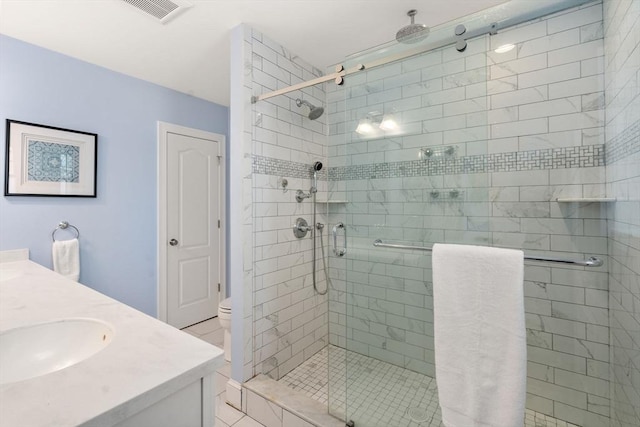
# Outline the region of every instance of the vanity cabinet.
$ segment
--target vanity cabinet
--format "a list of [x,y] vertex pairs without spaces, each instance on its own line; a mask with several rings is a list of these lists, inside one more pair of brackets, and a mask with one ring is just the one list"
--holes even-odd
[[[41,427],[69,427],[86,426],[115,427],[213,427],[215,418],[214,409],[215,396],[213,374],[224,362],[224,351],[220,349],[76,282],[71,281],[58,274],[27,259],[17,260],[0,254],[0,333],[39,324],[72,320],[89,320],[108,325],[109,333],[99,337],[111,341],[103,348],[70,366],[31,377],[27,371],[22,380],[10,379],[0,386],[0,426]],[[22,345],[25,341],[18,341],[10,351],[28,352]]]

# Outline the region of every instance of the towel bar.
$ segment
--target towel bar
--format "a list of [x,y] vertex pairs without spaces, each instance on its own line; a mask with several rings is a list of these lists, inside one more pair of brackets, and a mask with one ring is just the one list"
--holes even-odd
[[70,227],[74,229],[76,234],[76,238],[79,238],[80,233],[79,232],[78,228],[70,224],[66,221],[61,221],[58,225],[53,231],[51,235],[54,242],[56,241],[55,238],[55,234],[58,230],[62,229],[66,229]]
[[[589,267],[598,267],[603,265],[603,261],[599,258],[593,256],[585,260],[571,260],[559,258],[538,256],[529,256],[525,255],[524,258],[526,260],[561,263]],[[378,239],[373,242],[373,246],[378,247],[418,250],[431,252],[432,248],[420,246],[405,245],[401,244],[385,243],[380,239]]]

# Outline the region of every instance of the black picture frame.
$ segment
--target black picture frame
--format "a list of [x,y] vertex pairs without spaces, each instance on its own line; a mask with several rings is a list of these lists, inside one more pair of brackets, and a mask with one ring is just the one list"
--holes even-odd
[[97,152],[98,134],[8,119],[6,123],[5,189],[4,196],[81,197],[95,198],[97,194]]

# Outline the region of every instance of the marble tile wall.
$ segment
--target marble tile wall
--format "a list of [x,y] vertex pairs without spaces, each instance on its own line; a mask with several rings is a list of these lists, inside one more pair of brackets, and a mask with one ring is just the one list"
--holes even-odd
[[[607,256],[607,218],[605,203],[559,203],[556,198],[594,198],[606,196],[604,154],[604,74],[602,2],[595,2],[511,28],[487,40],[474,40],[462,55],[452,48],[426,54],[349,77],[343,89],[327,85],[329,105],[329,197],[350,202],[331,205],[330,222],[344,220],[349,226],[349,259],[331,258],[334,291],[329,298],[330,343],[433,376],[432,308],[430,256],[419,253],[380,250],[370,247],[375,238],[429,245],[436,242],[462,242],[524,249],[527,253],[578,259],[591,255]],[[528,337],[528,408],[582,426],[600,426],[609,424],[609,362],[608,267],[588,268],[527,262],[525,269],[525,301]],[[360,118],[372,111],[396,114],[406,130],[366,139],[354,132]],[[492,50],[508,41],[517,47],[502,55]],[[436,155],[428,160],[417,158],[420,148],[431,148]],[[446,157],[445,147],[454,147],[454,156]]]
[[[299,216],[313,224],[311,197],[298,204],[295,198],[296,190],[300,189],[308,193],[311,186],[311,165],[318,160],[326,163],[325,116],[313,121],[307,117],[308,107],[297,107],[295,100],[300,98],[318,106],[324,105],[325,95],[322,87],[318,86],[292,92],[254,103],[249,130],[251,134],[251,206],[252,238],[251,253],[252,302],[253,374],[264,373],[277,380],[328,344],[328,328],[326,296],[319,295],[312,286],[312,239],[310,234],[300,240],[293,235],[293,225]],[[246,78],[254,96],[318,77],[322,73],[297,56],[255,30],[249,30],[245,39],[247,66]],[[317,285],[320,290],[326,289],[326,282],[318,248],[317,253]],[[318,198],[326,197],[326,169],[320,173]],[[317,222],[325,222],[326,210],[322,204],[318,209]],[[282,184],[285,180],[288,184],[285,189]]]
[[252,164],[253,106],[250,99],[254,93],[251,68],[252,48],[251,50],[252,32],[251,28],[245,25],[239,25],[232,30],[231,39],[231,90],[230,127],[232,143],[229,150],[229,209],[230,213],[228,221],[231,239],[228,246],[229,287],[232,300],[232,321],[233,329],[231,350],[232,364],[231,375],[236,386],[254,376],[253,351],[253,292],[254,288],[253,271],[254,222],[253,217],[253,177]]
[[608,219],[609,251],[609,302],[611,378],[611,411],[612,425],[618,427],[628,427],[640,425],[640,2],[628,0],[604,0],[604,16],[606,115],[607,191],[608,197],[614,197],[618,200],[610,206]]

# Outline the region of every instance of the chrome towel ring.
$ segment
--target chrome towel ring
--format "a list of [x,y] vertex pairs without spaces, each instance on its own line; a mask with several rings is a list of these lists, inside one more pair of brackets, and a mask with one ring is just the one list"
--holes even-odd
[[78,228],[70,224],[66,221],[61,221],[55,229],[53,230],[52,235],[52,241],[56,241],[55,237],[55,233],[59,230],[62,229],[66,229],[69,227],[73,228],[75,230],[76,236],[75,238],[79,238],[80,233],[79,232]]

